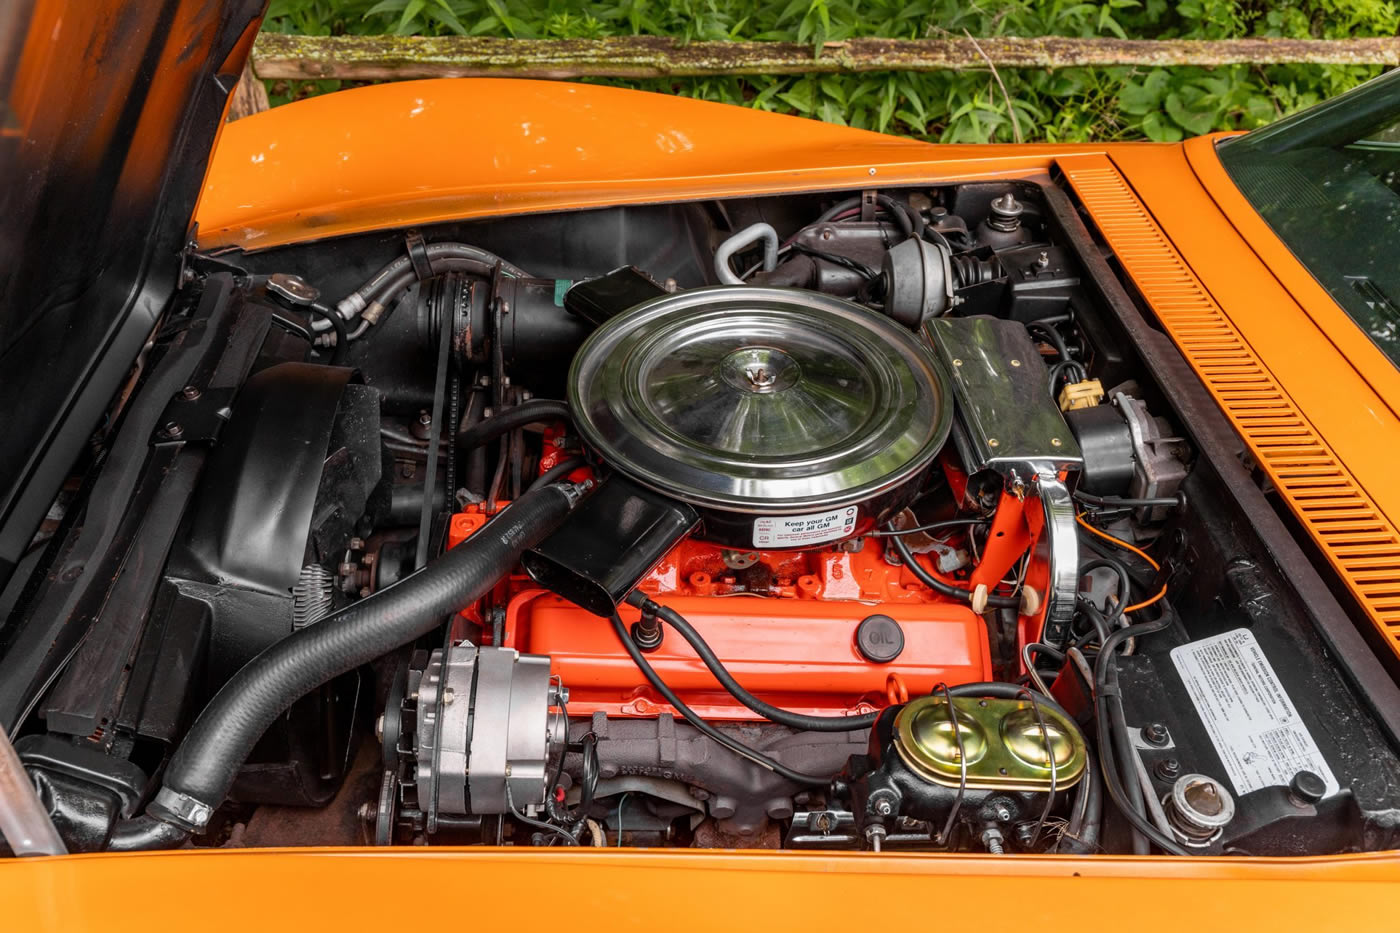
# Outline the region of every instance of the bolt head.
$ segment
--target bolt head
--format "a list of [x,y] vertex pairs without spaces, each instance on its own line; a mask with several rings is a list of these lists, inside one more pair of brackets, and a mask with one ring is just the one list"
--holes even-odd
[[194,400],[200,397],[201,393],[200,389],[192,385],[186,385],[181,392],[181,397],[186,400]]

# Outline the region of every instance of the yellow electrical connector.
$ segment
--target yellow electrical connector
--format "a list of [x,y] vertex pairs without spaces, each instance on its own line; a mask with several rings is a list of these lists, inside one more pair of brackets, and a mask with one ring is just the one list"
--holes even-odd
[[1061,390],[1058,400],[1059,407],[1064,411],[1093,407],[1099,404],[1103,400],[1105,393],[1100,381],[1096,379],[1089,379],[1079,382],[1066,384]]

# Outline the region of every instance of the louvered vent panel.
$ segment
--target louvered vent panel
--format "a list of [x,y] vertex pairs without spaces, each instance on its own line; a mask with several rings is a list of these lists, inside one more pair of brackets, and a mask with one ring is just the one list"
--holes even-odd
[[1118,173],[1112,167],[1074,165],[1072,158],[1063,165],[1067,177],[1122,265],[1178,347],[1215,396],[1260,465],[1300,521],[1307,527],[1366,611],[1396,651],[1400,653],[1400,535],[1258,359]]

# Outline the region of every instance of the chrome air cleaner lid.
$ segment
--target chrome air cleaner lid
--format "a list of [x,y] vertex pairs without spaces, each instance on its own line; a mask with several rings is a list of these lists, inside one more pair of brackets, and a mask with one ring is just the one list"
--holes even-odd
[[828,512],[878,497],[919,476],[946,441],[953,411],[940,364],[912,333],[880,315],[846,301],[807,291],[734,286],[697,289],[656,298],[613,318],[591,336],[574,358],[569,381],[570,401],[581,437],[611,466],[639,482],[694,505],[750,514],[781,516],[818,509]]

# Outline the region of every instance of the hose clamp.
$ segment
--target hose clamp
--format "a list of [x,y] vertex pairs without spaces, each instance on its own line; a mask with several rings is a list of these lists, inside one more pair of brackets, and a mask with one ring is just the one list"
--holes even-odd
[[425,281],[433,277],[433,273],[425,241],[422,235],[416,230],[410,230],[404,235],[406,249],[416,277],[420,281]]
[[214,811],[213,807],[195,798],[164,785],[148,806],[147,812],[158,819],[176,825],[193,833],[201,832],[208,823]]

